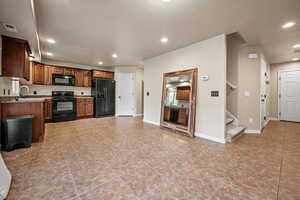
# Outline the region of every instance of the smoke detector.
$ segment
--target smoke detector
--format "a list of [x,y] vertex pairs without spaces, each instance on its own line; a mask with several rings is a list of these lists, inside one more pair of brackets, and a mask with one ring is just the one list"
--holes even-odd
[[17,30],[16,26],[11,24],[3,23],[3,25],[6,31],[12,32],[16,33],[17,31]]

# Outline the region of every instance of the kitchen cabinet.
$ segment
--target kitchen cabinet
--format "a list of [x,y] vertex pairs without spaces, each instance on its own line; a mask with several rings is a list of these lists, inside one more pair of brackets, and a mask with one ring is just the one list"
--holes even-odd
[[114,72],[105,71],[99,70],[93,70],[92,75],[94,78],[103,78],[110,79],[114,79]]
[[7,117],[12,117],[22,115],[33,115],[32,134],[32,142],[42,142],[44,139],[45,132],[44,113],[44,102],[31,102],[27,101],[29,102],[12,102],[14,103],[8,102],[1,102],[0,104],[2,111],[1,115],[2,119],[9,118]]
[[84,71],[84,75],[83,86],[86,87],[91,87],[91,82],[92,82],[91,78],[92,79],[91,75],[91,71],[85,70]]
[[44,85],[52,85],[52,75],[53,71],[52,68],[53,70],[52,66],[50,66],[44,65]]
[[170,107],[166,106],[164,108],[164,119],[165,121],[169,121],[170,119]]
[[75,73],[75,70],[71,68],[64,68],[64,75],[73,75],[74,77]]
[[27,41],[15,38],[8,37],[6,36],[2,36],[2,76],[13,77],[23,78],[27,80],[31,79],[30,78],[30,65],[29,56],[31,52],[29,45]]
[[185,86],[187,87],[177,87],[177,91],[176,98],[178,100],[189,101],[190,93],[191,90],[189,86]]
[[187,109],[185,108],[179,108],[178,119],[178,121],[177,122],[182,125],[186,126],[188,122],[188,116]]
[[83,87],[84,85],[84,71],[82,70],[76,70],[75,73],[75,86],[79,87]]
[[64,68],[62,67],[52,67],[52,73],[55,74],[64,75]]
[[52,120],[52,99],[46,99],[44,103],[44,115],[45,121],[48,121]]
[[44,67],[41,63],[33,62],[32,65],[32,75],[33,81],[32,79],[33,84],[43,85],[44,83],[45,76]]
[[78,98],[77,99],[77,117],[80,118],[93,116],[93,98],[91,97],[80,97]]

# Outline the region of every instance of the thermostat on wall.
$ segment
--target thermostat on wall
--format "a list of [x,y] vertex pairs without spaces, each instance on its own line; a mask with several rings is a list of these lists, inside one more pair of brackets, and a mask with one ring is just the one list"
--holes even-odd
[[199,79],[203,81],[208,81],[209,80],[209,76],[205,75],[203,76],[199,76]]

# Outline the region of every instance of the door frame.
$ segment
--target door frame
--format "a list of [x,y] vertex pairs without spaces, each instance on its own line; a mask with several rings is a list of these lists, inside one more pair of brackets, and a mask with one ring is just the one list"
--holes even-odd
[[[266,82],[267,80],[265,73],[267,74],[268,72],[268,63],[264,60],[266,59],[261,58],[260,69],[260,130],[264,130],[262,129],[267,125],[268,121],[267,116],[267,100],[268,96],[262,97],[262,88],[264,84],[265,90],[265,94],[263,95],[267,95],[267,84],[262,82],[262,77],[264,76]],[[265,72],[263,72],[262,67],[263,63],[265,64]],[[264,107],[263,109],[262,102],[262,98],[264,98]],[[263,110],[265,111],[264,116],[262,116],[262,112]]]
[[283,98],[280,98],[281,90],[282,89],[281,86],[282,86],[281,83],[281,78],[280,78],[282,73],[287,72],[300,71],[300,68],[296,68],[294,69],[289,69],[283,70],[279,70],[277,74],[277,116],[278,120],[282,121],[281,116],[282,116],[281,113],[281,106],[282,108],[281,103],[282,103],[281,100]]
[[[133,72],[119,72],[117,73],[116,74],[116,116],[121,116],[119,117],[126,116],[124,117],[128,116],[132,117],[134,116],[136,112],[136,108],[135,87],[135,78],[136,80],[135,73]],[[132,107],[133,105],[132,113],[131,113],[127,115],[120,115],[119,110],[119,81],[119,76],[123,74],[131,74],[132,76],[132,83],[131,81],[132,87],[132,91],[133,95],[131,95],[132,97]]]

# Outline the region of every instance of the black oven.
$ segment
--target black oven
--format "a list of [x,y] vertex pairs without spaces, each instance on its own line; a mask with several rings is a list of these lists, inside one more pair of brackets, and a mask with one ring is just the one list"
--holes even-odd
[[75,76],[71,75],[64,75],[56,74],[52,74],[52,81],[53,85],[58,85],[71,86],[75,86]]
[[67,121],[76,120],[76,99],[74,96],[74,92],[68,91],[54,91],[52,92],[53,100],[53,121],[56,122]]

